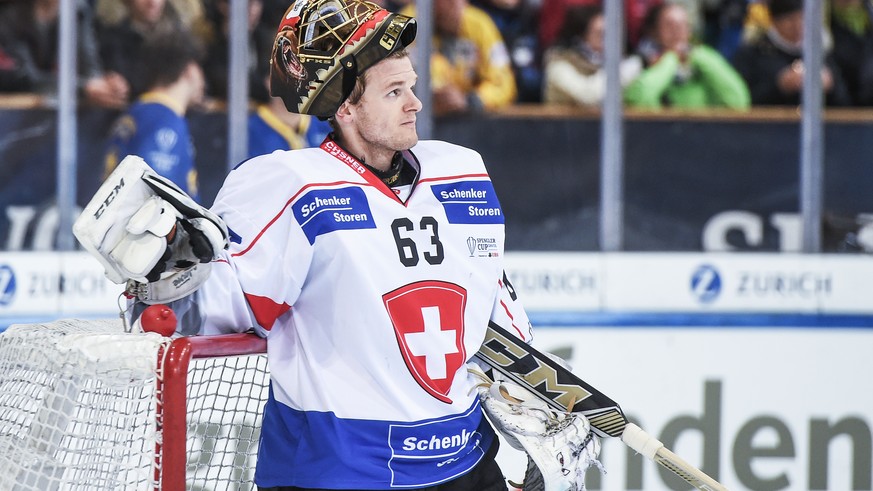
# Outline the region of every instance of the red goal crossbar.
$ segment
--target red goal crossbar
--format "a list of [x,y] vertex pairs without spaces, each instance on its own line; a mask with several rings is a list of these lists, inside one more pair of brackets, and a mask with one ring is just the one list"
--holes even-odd
[[186,487],[188,426],[188,416],[189,372],[192,368],[191,360],[266,354],[266,340],[251,333],[221,335],[186,337],[175,339],[164,351],[158,353],[158,369],[157,386],[158,402],[156,414],[156,422],[162,437],[156,444],[156,462],[155,477],[161,491],[184,491]]

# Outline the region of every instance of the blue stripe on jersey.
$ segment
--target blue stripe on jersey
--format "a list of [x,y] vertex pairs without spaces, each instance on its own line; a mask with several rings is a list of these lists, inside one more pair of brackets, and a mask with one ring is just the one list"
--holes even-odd
[[474,224],[504,224],[504,217],[491,181],[462,181],[447,184],[433,185],[431,188],[438,201],[443,205],[449,223]]
[[331,412],[298,411],[274,400],[272,390],[265,407],[255,481],[259,487],[295,486],[316,488],[365,489],[411,489],[435,485],[465,474],[478,464],[493,441],[494,433],[482,412],[478,399],[465,413],[414,422],[398,422],[340,418]]
[[376,228],[370,208],[364,191],[356,186],[336,189],[317,189],[308,192],[297,200],[292,207],[295,217],[311,244],[313,244],[317,236],[339,230]]

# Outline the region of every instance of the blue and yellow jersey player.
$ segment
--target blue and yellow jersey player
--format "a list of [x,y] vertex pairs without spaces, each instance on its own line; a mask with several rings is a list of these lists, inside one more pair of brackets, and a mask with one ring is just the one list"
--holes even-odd
[[[283,114],[278,114],[271,109],[270,104],[262,104],[249,116],[248,125],[248,158],[270,153],[276,150],[293,150],[319,146],[331,131],[331,127],[327,122],[308,115],[302,115],[288,112],[282,105],[281,110]],[[281,99],[275,99],[281,105]]]
[[[271,97],[258,105],[248,118],[248,158],[271,153],[276,150],[294,150],[319,146],[333,129],[327,121],[310,115],[294,113],[287,110],[281,98]],[[268,76],[264,81],[266,89],[270,91],[270,80]]]
[[107,176],[126,155],[137,155],[143,158],[155,171],[171,180],[194,199],[199,200],[198,179],[195,161],[195,151],[185,114],[190,106],[203,100],[205,86],[204,77],[200,63],[203,50],[192,36],[177,32],[170,35],[153,38],[146,45],[142,53],[143,76],[148,79],[148,89],[119,119],[114,125],[109,136],[104,162]]

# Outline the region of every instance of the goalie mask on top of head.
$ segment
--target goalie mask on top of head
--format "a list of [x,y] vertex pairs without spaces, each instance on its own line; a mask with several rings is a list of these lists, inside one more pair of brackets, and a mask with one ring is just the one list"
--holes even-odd
[[352,90],[357,76],[370,67],[413,42],[416,32],[416,22],[413,18],[389,12],[375,4],[362,0],[296,0],[287,11],[279,26],[271,57],[271,95],[282,98],[287,109],[292,112],[326,118],[333,116]]

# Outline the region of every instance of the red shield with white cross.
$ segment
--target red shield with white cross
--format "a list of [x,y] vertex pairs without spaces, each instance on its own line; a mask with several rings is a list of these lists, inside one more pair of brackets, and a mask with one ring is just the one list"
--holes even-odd
[[466,302],[466,289],[454,284],[438,281],[424,281],[410,284],[383,295],[383,301],[393,325],[398,344],[407,367],[419,385],[438,400],[448,403],[452,402],[448,395],[456,372],[465,363],[467,358],[463,342],[464,332],[464,313]]

